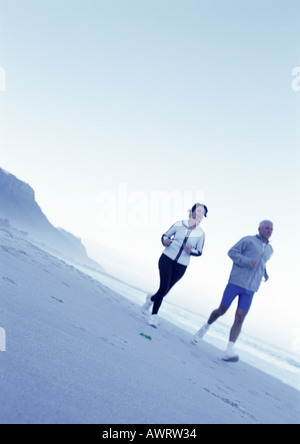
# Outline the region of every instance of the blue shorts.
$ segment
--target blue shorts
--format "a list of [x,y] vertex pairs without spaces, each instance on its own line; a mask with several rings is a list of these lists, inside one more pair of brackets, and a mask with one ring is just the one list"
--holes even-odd
[[229,308],[232,303],[237,296],[239,296],[238,308],[242,309],[246,312],[248,312],[251,306],[254,294],[254,292],[240,287],[233,284],[229,283],[226,288],[224,292],[223,298],[221,302],[221,305],[226,307]]

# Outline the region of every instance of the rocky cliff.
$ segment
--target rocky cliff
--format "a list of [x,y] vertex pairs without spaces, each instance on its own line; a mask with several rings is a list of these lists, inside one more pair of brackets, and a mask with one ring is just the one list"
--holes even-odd
[[35,199],[35,194],[31,186],[4,170],[0,168],[0,217],[3,223],[8,223],[13,227],[24,232],[28,236],[54,253],[58,253],[62,257],[77,263],[98,269],[103,269],[100,265],[89,258],[83,245],[80,239],[65,230],[56,228],[51,224],[39,206]]

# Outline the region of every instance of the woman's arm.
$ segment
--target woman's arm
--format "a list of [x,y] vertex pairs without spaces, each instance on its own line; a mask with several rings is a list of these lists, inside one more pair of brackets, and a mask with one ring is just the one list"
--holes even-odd
[[172,236],[174,236],[176,232],[176,228],[175,224],[170,227],[170,228],[167,232],[163,234],[161,239],[163,246],[167,247],[168,246],[172,243]]

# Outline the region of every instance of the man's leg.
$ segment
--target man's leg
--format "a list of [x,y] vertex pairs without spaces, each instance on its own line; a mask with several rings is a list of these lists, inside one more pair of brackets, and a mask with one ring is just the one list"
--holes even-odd
[[216,321],[219,317],[224,315],[227,311],[238,294],[238,287],[232,284],[228,283],[225,289],[221,303],[219,308],[218,309],[213,311],[207,323],[210,325]]
[[221,316],[225,314],[230,306],[237,295],[236,287],[232,284],[228,284],[225,289],[221,303],[218,309],[214,310],[211,314],[206,324],[203,325],[198,331],[193,338],[192,341],[193,344],[197,344],[204,336],[207,332],[212,324]]
[[225,354],[222,359],[226,361],[232,362],[236,362],[239,358],[237,354],[235,353],[234,348],[236,342],[241,332],[244,321],[248,313],[252,303],[254,292],[241,288],[239,294],[239,301],[237,310],[235,316],[235,320],[230,332],[230,336],[228,346]]
[[227,312],[228,309],[229,308],[221,304],[220,307],[212,312],[207,323],[209,324],[207,325],[212,325],[218,318],[222,316]]
[[237,307],[237,311],[236,311],[234,323],[231,329],[230,334],[230,342],[236,342],[241,332],[243,323],[247,315],[247,312],[242,309],[238,308]]
[[247,314],[247,311],[243,310],[244,309],[237,308],[237,311],[236,311],[234,323],[231,329],[230,334],[229,342],[227,348],[227,349],[222,359],[225,361],[230,362],[236,362],[239,360],[239,356],[235,353],[234,347],[237,340],[241,332],[242,326],[244,321]]
[[212,324],[213,323],[221,316],[225,314],[228,309],[229,308],[222,305],[220,305],[220,307],[212,312],[207,323],[202,326],[193,337],[192,342],[193,344],[197,344],[205,335],[209,329]]

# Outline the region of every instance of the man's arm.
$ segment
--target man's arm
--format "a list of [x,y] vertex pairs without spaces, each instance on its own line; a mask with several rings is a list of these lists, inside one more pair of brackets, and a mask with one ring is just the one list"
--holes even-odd
[[246,238],[242,238],[239,242],[232,247],[228,252],[228,255],[232,260],[235,264],[241,267],[255,267],[255,266],[257,262],[255,259],[250,258],[245,255],[245,251],[247,250],[247,240]]

